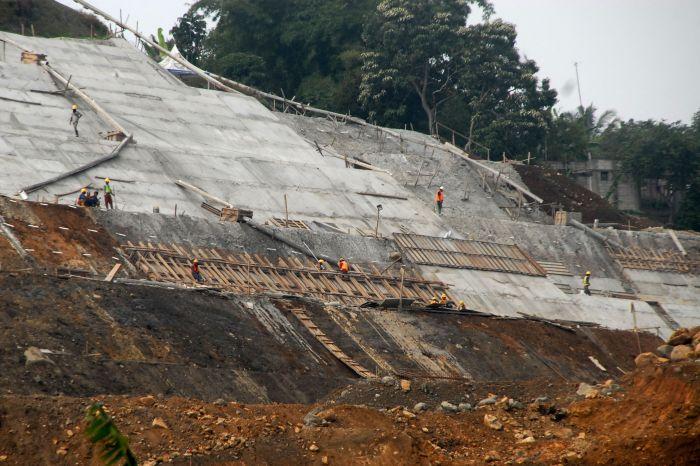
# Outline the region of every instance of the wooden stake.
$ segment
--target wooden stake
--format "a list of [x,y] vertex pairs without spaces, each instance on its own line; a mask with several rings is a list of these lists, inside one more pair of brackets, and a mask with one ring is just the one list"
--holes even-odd
[[630,302],[630,312],[632,313],[633,321],[633,330],[635,334],[637,342],[638,350],[638,354],[641,354],[642,352],[639,334],[638,333],[638,329],[636,315],[635,307],[633,302]]
[[403,291],[404,275],[405,273],[403,265],[400,269],[400,275],[401,281],[400,279],[399,298],[399,308],[398,306],[399,311],[402,311],[402,305]]
[[288,228],[289,224],[288,205],[288,200],[286,192],[284,195],[285,211],[285,227]]

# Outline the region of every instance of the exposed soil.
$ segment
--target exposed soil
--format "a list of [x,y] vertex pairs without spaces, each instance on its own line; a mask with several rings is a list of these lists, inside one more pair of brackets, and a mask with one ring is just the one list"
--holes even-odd
[[[94,451],[84,437],[84,409],[98,399],[104,403],[139,459],[184,465],[225,464],[482,464],[598,464],[675,465],[696,464],[700,457],[700,424],[699,419],[700,367],[696,362],[654,368],[627,376],[621,390],[608,397],[580,401],[573,393],[554,395],[553,400],[530,403],[532,399],[522,398],[526,406],[509,410],[498,404],[480,407],[472,411],[451,414],[432,409],[415,415],[400,406],[385,410],[326,402],[318,416],[329,421],[326,427],[306,426],[303,419],[312,407],[307,405],[246,405],[222,402],[207,404],[191,399],[150,397],[132,398],[109,396],[90,399],[36,396],[3,396],[0,400],[0,456],[9,464],[96,464]],[[494,415],[503,425],[502,431],[485,427],[484,416]],[[165,428],[152,425],[156,417],[165,422]],[[509,392],[499,392],[499,396],[510,396]]]
[[532,192],[543,199],[546,204],[561,204],[566,211],[582,212],[583,223],[591,223],[596,219],[604,223],[617,223],[625,225],[640,229],[660,225],[647,218],[628,215],[618,210],[603,198],[581,186],[561,172],[553,169],[529,165],[514,165],[522,180]]
[[[104,276],[118,260],[114,249],[118,244],[90,215],[90,210],[86,208],[73,208],[69,206],[32,202],[15,201],[0,196],[0,211],[12,232],[40,267],[51,270],[66,269]],[[0,235],[0,259],[5,270],[9,270],[27,267],[4,236]]]

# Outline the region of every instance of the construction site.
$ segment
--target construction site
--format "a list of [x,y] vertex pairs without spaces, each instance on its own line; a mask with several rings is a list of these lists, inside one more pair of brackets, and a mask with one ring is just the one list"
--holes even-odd
[[[414,131],[386,128],[266,93],[205,72],[166,50],[171,60],[207,81],[209,89],[188,86],[125,39],[50,39],[0,32],[0,369],[0,464],[100,465],[98,448],[84,437],[86,407],[101,402],[141,464],[680,464],[698,464],[700,453],[700,233],[666,230],[616,210],[595,194],[579,187],[566,191],[554,174],[520,162],[479,160],[463,148]],[[82,189],[103,193],[106,178],[111,186],[114,209],[76,206]],[[129,28],[107,13],[94,9],[106,22]],[[584,197],[601,209],[577,210]],[[444,193],[444,205],[434,206],[438,188]],[[83,115],[72,126],[71,106]]]

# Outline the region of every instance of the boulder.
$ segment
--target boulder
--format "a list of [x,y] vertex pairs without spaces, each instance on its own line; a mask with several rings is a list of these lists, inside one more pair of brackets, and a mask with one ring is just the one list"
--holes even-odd
[[650,352],[646,352],[638,355],[635,359],[635,363],[636,367],[641,368],[649,366],[656,364],[658,360],[657,356]]
[[593,398],[598,395],[598,390],[596,389],[592,386],[586,383],[581,383],[578,388],[576,394],[580,396],[583,396],[587,398]]
[[469,403],[459,403],[458,407],[460,411],[465,412],[471,411],[472,409],[472,405]]
[[427,409],[427,404],[423,402],[418,402],[420,403],[415,404],[413,408],[413,412],[415,413],[419,413]]
[[667,343],[672,346],[684,345],[692,342],[693,336],[687,328],[680,328],[673,332]]
[[477,405],[478,406],[493,405],[494,403],[495,405],[498,400],[497,396],[493,394],[489,394],[489,397],[486,398],[479,401]]
[[382,377],[381,381],[384,385],[388,386],[392,386],[395,384],[396,380],[393,376],[388,375],[383,377]]
[[485,414],[483,421],[484,425],[494,430],[502,430],[503,428],[503,424],[498,420],[496,416],[489,414]]
[[443,401],[440,405],[440,407],[444,410],[448,412],[458,412],[459,408],[455,405],[447,401]]
[[685,360],[691,357],[693,353],[693,348],[688,345],[680,345],[673,348],[671,355],[671,361],[678,361]]
[[665,344],[658,347],[657,346],[656,352],[661,356],[667,358],[669,358],[673,350],[673,346],[666,344]]
[[55,364],[52,360],[37,347],[32,346],[28,348],[24,352],[25,361],[25,365],[29,365],[39,363],[44,363]]
[[323,407],[316,407],[304,416],[303,421],[304,425],[310,427],[319,427],[328,425],[328,421],[327,421],[317,415],[323,411]]

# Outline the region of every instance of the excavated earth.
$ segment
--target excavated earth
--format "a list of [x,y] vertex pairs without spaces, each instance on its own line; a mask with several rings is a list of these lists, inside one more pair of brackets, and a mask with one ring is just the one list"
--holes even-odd
[[[96,222],[90,210],[0,200],[3,218],[34,260],[25,263],[3,236],[0,243],[0,461],[6,464],[99,465],[98,452],[85,438],[85,408],[102,401],[142,464],[484,464],[697,464],[700,455],[698,401],[700,374],[697,363],[669,363],[636,372],[633,361],[639,350],[651,351],[662,342],[653,334],[611,330],[588,324],[421,310],[348,309],[311,300],[279,295],[235,295],[204,289],[180,289],[102,280],[119,258],[118,239]],[[297,317],[299,309],[344,353],[377,377],[363,379],[331,353]],[[618,388],[590,400],[576,395],[580,383],[601,384]],[[499,431],[485,425],[484,416],[492,415],[503,425]],[[477,407],[478,401],[492,396],[498,402]],[[119,275],[138,279],[138,272],[126,270]]]

